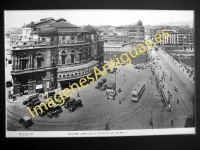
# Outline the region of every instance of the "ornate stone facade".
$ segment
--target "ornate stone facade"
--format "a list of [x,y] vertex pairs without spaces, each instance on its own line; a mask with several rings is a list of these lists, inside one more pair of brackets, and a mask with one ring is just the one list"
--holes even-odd
[[[15,47],[12,49],[13,53],[13,67],[11,73],[13,78],[14,86],[14,90],[13,94],[17,96],[25,93],[26,90],[29,93],[35,93],[38,85],[42,86],[45,92],[51,90],[58,88],[64,88],[72,82],[78,80],[83,77],[93,73],[93,66],[101,67],[104,62],[104,54],[103,41],[98,40],[98,38],[94,39],[95,36],[89,36],[95,34],[87,31],[83,30],[84,35],[81,35],[82,39],[84,36],[84,41],[80,42],[62,43],[64,42],[58,41],[63,38],[57,38],[61,35],[55,35],[55,33],[60,32],[62,35],[67,36],[74,40],[74,38],[70,37],[76,37],[75,39],[80,39],[80,35],[79,32],[82,30],[77,27],[63,22],[58,24],[54,23],[53,31],[51,31],[52,27],[47,29],[40,28],[41,32],[37,31],[40,38],[46,37],[41,45],[34,45],[23,47]],[[68,26],[73,26],[78,31],[73,34],[63,33],[64,31],[68,30]],[[58,26],[62,26],[66,26],[66,29],[62,32]],[[48,42],[53,42],[53,44],[49,44]],[[57,44],[55,47],[55,42]],[[33,33],[36,34],[36,32]],[[53,38],[53,40],[50,39]]]

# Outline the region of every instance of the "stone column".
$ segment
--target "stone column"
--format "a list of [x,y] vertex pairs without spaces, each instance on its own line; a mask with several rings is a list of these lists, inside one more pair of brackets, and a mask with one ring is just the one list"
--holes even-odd
[[58,59],[58,64],[62,64],[62,62],[61,51],[57,54],[59,54]]
[[16,55],[16,70],[18,70],[18,55]]
[[28,54],[28,68],[30,68],[30,54]]
[[21,55],[20,58],[20,70],[22,70],[22,64]]

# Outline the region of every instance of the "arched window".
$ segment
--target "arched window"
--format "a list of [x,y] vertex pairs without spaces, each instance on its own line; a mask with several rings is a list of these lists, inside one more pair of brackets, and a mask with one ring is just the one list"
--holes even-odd
[[43,60],[43,56],[41,52],[38,52],[36,56],[37,62],[37,68],[39,68],[43,66],[43,62],[42,64]]
[[64,50],[63,50],[61,54],[62,61],[61,59],[62,63],[63,64],[67,63],[65,61],[66,54]]

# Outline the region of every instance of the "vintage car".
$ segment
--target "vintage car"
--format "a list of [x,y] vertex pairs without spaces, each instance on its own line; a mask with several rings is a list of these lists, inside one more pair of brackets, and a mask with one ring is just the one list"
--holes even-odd
[[101,86],[105,83],[101,81],[97,83],[99,84],[98,85],[101,87]]
[[26,128],[27,128],[33,125],[33,123],[31,117],[27,116],[26,116],[22,118],[20,118],[19,123],[21,124]]
[[64,107],[64,108],[68,109],[76,100],[77,99],[73,98],[69,100]]
[[48,94],[48,97],[54,97],[55,93],[56,94],[54,90],[53,91],[49,91],[47,95],[44,95],[45,100],[46,99]]
[[72,98],[69,97],[64,97],[65,103],[65,104]]
[[96,84],[95,89],[99,90],[97,89],[100,89],[100,87],[101,86],[97,85]]
[[83,100],[78,99],[80,100],[75,101],[69,108],[69,111],[72,112],[76,110],[78,108],[82,107],[83,106],[82,101]]
[[58,104],[56,105],[55,105],[53,109],[57,111],[58,111],[59,114],[63,112],[63,111],[60,105]]
[[33,108],[38,105],[40,105],[41,101],[36,101],[31,103],[30,103],[26,106],[31,108],[30,109],[32,112],[33,110]]
[[6,83],[6,87],[10,87],[13,86],[12,81],[7,81]]
[[48,112],[47,115],[49,118],[55,117],[56,119],[58,117],[59,113],[57,110],[52,110]]
[[33,99],[38,98],[38,97],[37,93],[36,95],[29,96],[27,100],[23,101],[23,105],[25,105],[32,101]]

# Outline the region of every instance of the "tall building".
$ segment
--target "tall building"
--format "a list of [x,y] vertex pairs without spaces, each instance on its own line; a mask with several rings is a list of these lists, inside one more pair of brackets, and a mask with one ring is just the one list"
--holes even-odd
[[166,50],[176,50],[181,49],[185,50],[188,49],[193,50],[194,48],[194,29],[190,28],[178,27],[174,27],[168,26],[165,28],[163,28],[155,30],[156,31],[155,34],[157,33],[161,33],[163,29],[166,29],[165,33],[166,32],[170,34],[169,38],[165,38],[165,35],[163,35],[162,39],[163,41],[159,44],[158,45],[164,46]]
[[11,73],[13,80],[13,94],[17,96],[21,95],[20,93],[25,94],[28,90],[28,93],[35,93],[38,87],[42,87],[46,91],[52,90],[57,88],[62,89],[69,87],[73,83],[78,83],[79,79],[88,75],[94,76],[93,66],[100,67],[104,64],[104,54],[103,41],[99,39],[95,29],[90,26],[87,26],[83,29],[66,21],[65,19],[60,19],[43,26],[31,32],[31,36],[36,35],[38,36],[38,41],[30,40],[32,41],[21,41],[20,45],[16,45],[12,50],[13,57],[13,67]]
[[139,20],[138,22],[133,25],[129,25],[128,28],[129,35],[129,39],[136,39],[143,40],[144,38],[144,27],[142,23],[143,22]]

